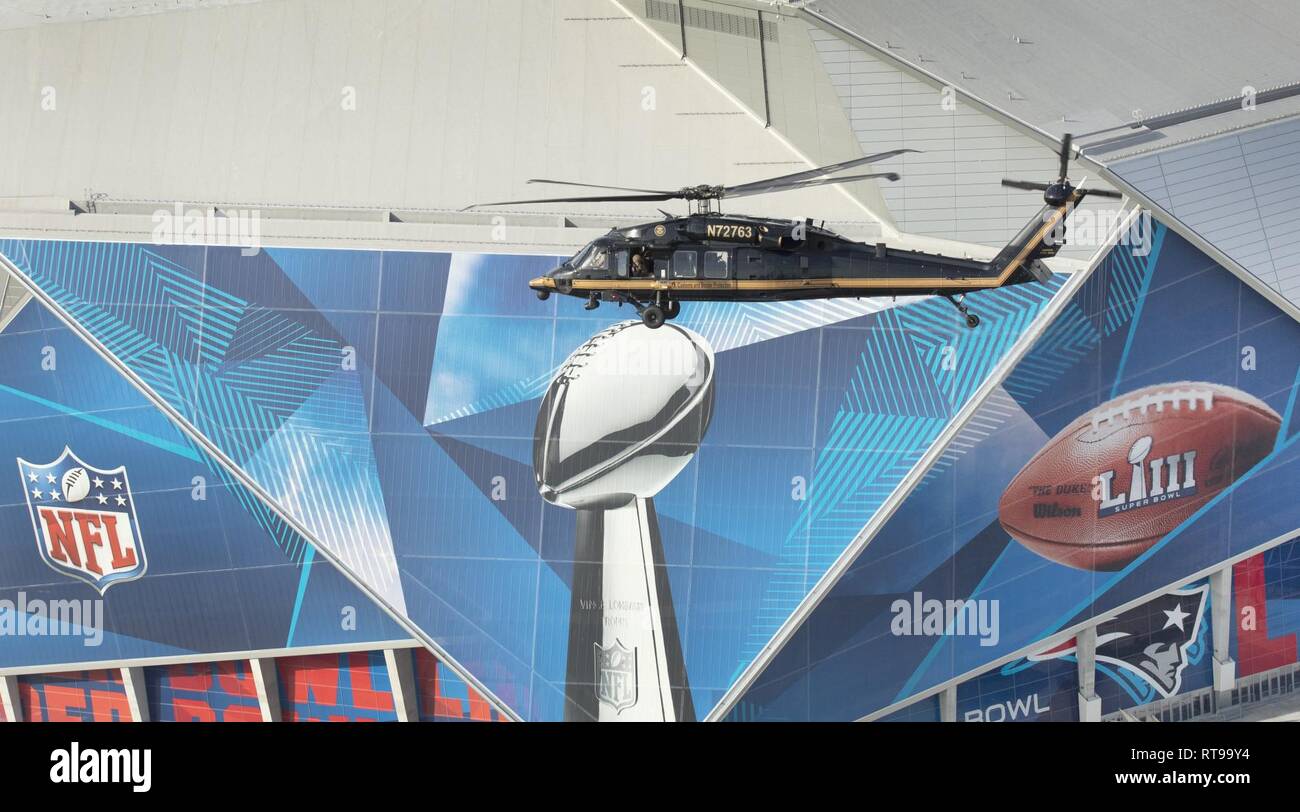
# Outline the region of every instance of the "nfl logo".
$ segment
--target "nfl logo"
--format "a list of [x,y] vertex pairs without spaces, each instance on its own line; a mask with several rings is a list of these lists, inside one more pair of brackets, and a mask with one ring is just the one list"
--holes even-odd
[[63,453],[52,462],[40,466],[18,457],[17,462],[41,558],[54,570],[85,582],[103,594],[111,585],[143,577],[147,564],[125,466],[109,469],[99,469],[81,460],[66,446]]
[[596,690],[598,699],[614,708],[619,713],[635,705],[638,698],[637,673],[637,655],[636,648],[629,649],[616,639],[613,645],[606,648],[594,642]]

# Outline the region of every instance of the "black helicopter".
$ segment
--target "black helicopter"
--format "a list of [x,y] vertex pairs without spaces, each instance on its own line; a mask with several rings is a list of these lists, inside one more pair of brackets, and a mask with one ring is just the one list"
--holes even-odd
[[1054,256],[1063,242],[1064,222],[1072,207],[1088,195],[1120,198],[1117,192],[1071,186],[1067,174],[1072,138],[1066,133],[1061,146],[1059,178],[1051,183],[1002,180],[1004,187],[1042,191],[1045,205],[990,262],[851,241],[807,220],[795,221],[723,214],[715,209],[722,199],[874,178],[896,181],[900,175],[892,172],[826,177],[836,172],[918,150],[898,149],[778,177],[728,187],[703,185],[663,191],[536,179],[528,181],[634,193],[498,202],[466,207],[565,202],[613,202],[686,200],[696,205],[686,218],[666,214],[663,221],[615,229],[588,244],[556,269],[528,283],[542,301],[553,292],[587,299],[586,309],[594,309],[603,301],[632,304],[648,327],[657,328],[680,313],[681,301],[759,301],[934,294],[949,299],[972,329],[980,323],[964,302],[966,292],[1051,279],[1051,271],[1038,260]]

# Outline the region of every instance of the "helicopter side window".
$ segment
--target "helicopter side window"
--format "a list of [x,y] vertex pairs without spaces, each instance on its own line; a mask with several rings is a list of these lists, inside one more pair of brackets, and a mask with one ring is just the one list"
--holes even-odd
[[705,278],[716,279],[728,279],[729,265],[729,251],[706,251],[704,255],[704,263],[703,272]]
[[672,273],[675,278],[695,278],[697,275],[697,255],[695,251],[687,250],[675,251],[672,256]]
[[614,253],[614,268],[616,276],[620,278],[625,278],[628,276],[629,262],[629,255],[627,251],[619,251]]

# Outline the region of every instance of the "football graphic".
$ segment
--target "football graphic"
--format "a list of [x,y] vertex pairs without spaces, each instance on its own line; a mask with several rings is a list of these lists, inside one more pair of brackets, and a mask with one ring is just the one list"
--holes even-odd
[[61,481],[64,500],[68,503],[76,503],[85,498],[89,493],[91,483],[90,478],[85,469],[80,467],[75,467],[65,472]]
[[1080,416],[1048,442],[1012,480],[999,500],[999,523],[1013,538],[1039,555],[1077,569],[1112,571],[1125,567],[1271,452],[1281,426],[1281,417],[1262,401],[1235,388],[1210,383],[1181,382],[1144,387],[1113,399]]

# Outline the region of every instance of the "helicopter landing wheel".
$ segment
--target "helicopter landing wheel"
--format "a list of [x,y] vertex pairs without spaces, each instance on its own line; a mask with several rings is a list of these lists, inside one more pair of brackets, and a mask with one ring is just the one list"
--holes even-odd
[[965,303],[965,295],[957,297],[951,296],[945,296],[949,301],[958,311],[961,316],[963,316],[967,327],[973,329],[977,327],[980,323],[980,318],[976,315],[969,312],[969,308]]
[[651,329],[656,329],[663,325],[665,321],[665,312],[659,305],[649,305],[641,311],[641,315],[644,325]]
[[670,300],[664,308],[664,315],[667,320],[672,320],[678,317],[681,312],[681,302],[676,300]]

